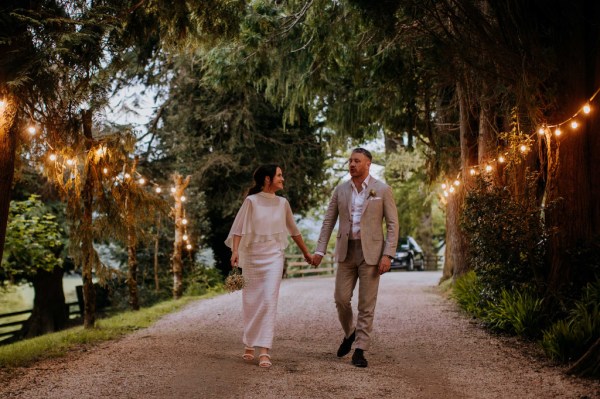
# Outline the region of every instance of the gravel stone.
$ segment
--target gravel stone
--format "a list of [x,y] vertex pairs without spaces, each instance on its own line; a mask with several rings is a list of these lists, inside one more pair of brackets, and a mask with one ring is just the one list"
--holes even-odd
[[436,287],[441,276],[440,272],[398,272],[387,273],[381,279],[371,350],[365,353],[370,367],[362,369],[350,365],[351,355],[337,359],[336,352],[343,336],[333,301],[334,278],[330,277],[313,277],[284,280],[281,288],[271,369],[260,369],[257,360],[249,364],[242,360],[243,346],[242,342],[241,291],[195,302],[176,313],[165,316],[153,326],[118,340],[71,351],[66,357],[38,362],[33,367],[0,372],[0,398],[95,398],[434,398],[446,399],[463,398],[600,398],[600,382],[565,375],[566,367],[554,365],[543,356],[535,344],[490,334],[443,296]]

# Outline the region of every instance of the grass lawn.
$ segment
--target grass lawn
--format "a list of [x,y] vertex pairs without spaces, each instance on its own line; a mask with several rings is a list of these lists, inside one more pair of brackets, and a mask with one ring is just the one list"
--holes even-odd
[[117,314],[113,316],[97,320],[95,329],[85,329],[81,326],[6,345],[0,347],[0,367],[6,368],[27,366],[39,360],[66,355],[69,350],[83,344],[91,344],[118,338],[136,330],[150,326],[162,316],[175,311],[193,301],[214,296],[221,293],[221,291],[215,291],[202,296],[184,297],[178,300],[171,300],[159,303],[151,307],[142,309],[136,312],[130,311]]

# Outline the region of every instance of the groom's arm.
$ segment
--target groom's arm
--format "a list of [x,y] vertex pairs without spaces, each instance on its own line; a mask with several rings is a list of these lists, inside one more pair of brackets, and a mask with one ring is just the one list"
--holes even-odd
[[383,255],[394,257],[395,256],[398,239],[399,230],[398,213],[396,205],[393,196],[391,187],[387,186],[383,198],[383,209],[387,232]]

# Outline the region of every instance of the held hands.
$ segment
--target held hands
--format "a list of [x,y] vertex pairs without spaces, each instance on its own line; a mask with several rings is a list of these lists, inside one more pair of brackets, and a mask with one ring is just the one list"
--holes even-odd
[[315,266],[313,267],[318,267],[320,264],[322,260],[323,256],[318,254],[314,254],[312,257],[312,261],[311,265]]
[[314,264],[313,263],[313,257],[310,253],[306,252],[305,254],[304,252],[304,258],[306,262],[310,265]]
[[391,267],[391,260],[389,257],[384,255],[385,256],[382,256],[380,260],[378,270],[379,268],[379,274],[381,275],[389,271]]

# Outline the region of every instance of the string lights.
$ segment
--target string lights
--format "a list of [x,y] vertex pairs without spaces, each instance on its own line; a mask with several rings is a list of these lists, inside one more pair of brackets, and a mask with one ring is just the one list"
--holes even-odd
[[[552,124],[543,123],[537,130],[537,134],[541,136],[549,135],[550,138],[552,134],[558,139],[569,129],[573,131],[577,130],[580,126],[580,117],[589,115],[592,111],[591,104],[600,92],[599,87],[594,94],[589,98],[587,102],[570,117],[560,123]],[[509,152],[503,154],[499,154],[497,158],[487,161],[487,163],[482,165],[474,165],[470,166],[468,171],[469,175],[473,176],[479,173],[492,173],[494,169],[493,164],[498,163],[502,164],[506,162]],[[462,173],[460,171],[453,183],[446,182],[441,184],[443,196],[447,197],[456,191],[454,187],[459,185]],[[530,143],[534,141],[535,132],[529,135],[525,135],[523,142],[515,146],[522,155],[527,154],[530,150]]]
[[[102,144],[92,148],[85,152],[78,154],[71,154],[67,155],[55,150],[48,142],[44,141],[41,143],[52,152],[47,152],[42,158],[52,163],[53,167],[62,174],[65,173],[67,179],[73,180],[77,177],[78,169],[78,158],[87,158],[91,154],[90,159],[100,164],[106,162],[102,160],[109,154],[109,149],[106,145]],[[135,177],[125,171],[109,177],[115,185],[126,180],[137,179],[137,183],[141,186],[145,186],[149,181],[135,170]],[[188,219],[184,217],[181,222],[184,227],[183,242],[184,240],[184,248],[189,251],[194,249],[187,231]],[[32,137],[36,135],[38,130],[35,125],[30,125],[25,130]],[[163,192],[163,188],[154,182],[150,182],[154,192],[159,195]],[[101,171],[105,175],[109,175],[111,170],[107,167],[102,167]],[[183,202],[187,202],[187,197],[182,195],[179,199],[174,199]],[[6,105],[5,101],[0,100],[0,109]],[[177,188],[171,187],[170,192],[175,193]],[[125,140],[121,138],[120,143],[125,145]]]

